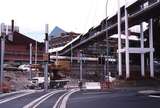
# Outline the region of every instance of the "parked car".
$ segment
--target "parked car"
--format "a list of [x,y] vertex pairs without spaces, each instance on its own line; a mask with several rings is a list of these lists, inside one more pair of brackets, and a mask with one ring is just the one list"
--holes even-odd
[[20,65],[18,68],[23,70],[24,71],[30,71],[30,65],[28,64],[22,64],[24,65]]
[[160,73],[160,59],[155,59],[154,62],[154,69],[155,73]]

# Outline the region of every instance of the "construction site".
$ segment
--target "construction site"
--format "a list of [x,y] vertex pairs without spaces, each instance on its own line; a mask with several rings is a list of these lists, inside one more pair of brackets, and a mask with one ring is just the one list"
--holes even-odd
[[[83,34],[70,32],[66,33],[64,31],[59,33],[60,37],[55,37],[49,36],[53,39],[49,40],[48,28],[46,26],[45,39],[45,43],[39,43],[13,30],[11,31],[14,33],[12,42],[6,38],[6,51],[4,55],[4,61],[10,63],[8,62],[19,63],[17,66],[21,64],[28,63],[30,70],[27,72],[23,70],[16,68],[11,68],[11,71],[16,70],[15,72],[9,72],[10,68],[6,68],[5,77],[7,81],[11,79],[15,81],[16,80],[26,79],[29,83],[34,77],[43,77],[40,86],[41,88],[45,88],[43,83],[47,80],[48,81],[47,85],[51,88],[62,87],[71,80],[81,81],[85,82],[86,81],[94,82],[109,81],[110,77],[119,80],[159,80],[160,74],[160,64],[159,59],[160,43],[159,33],[160,25],[159,12],[155,11],[159,9],[159,1],[155,0],[143,0],[141,1],[137,1],[134,3],[128,3],[127,5],[120,7],[116,14],[113,15],[102,20],[99,25],[90,28],[87,33]],[[17,72],[22,74],[21,78],[17,76]],[[14,40],[14,36],[16,40],[20,39],[17,44]],[[55,83],[59,81],[63,83]],[[12,25],[12,30],[14,27],[12,23]],[[18,50],[16,51],[12,52],[16,49]],[[31,62],[35,60],[35,63]],[[9,74],[7,73],[11,73],[11,77]],[[26,87],[29,85],[25,85]],[[24,79],[23,74],[25,77]]]

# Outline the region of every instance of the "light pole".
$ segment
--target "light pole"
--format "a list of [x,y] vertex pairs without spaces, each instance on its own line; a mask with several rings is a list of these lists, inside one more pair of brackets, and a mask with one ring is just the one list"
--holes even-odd
[[108,59],[104,59],[108,61],[106,62],[105,60],[105,65],[108,65],[103,67],[107,67],[106,72],[104,76],[107,74],[108,78],[107,76],[108,88],[110,88],[109,83],[110,79],[109,78],[109,44],[108,31],[108,21],[107,23],[108,17],[107,9],[108,5],[108,0],[107,0],[106,5],[106,45],[107,51],[106,58]]
[[[44,78],[45,82],[44,83],[45,91],[49,90],[48,89],[48,60],[45,60],[45,65],[44,74]],[[46,55],[48,59],[48,24],[46,24],[45,27],[45,57]]]
[[0,33],[1,31],[0,35],[1,33],[1,78],[0,76],[1,80],[0,79],[1,83],[0,82],[1,86],[0,84],[2,90],[2,87],[4,75],[3,67],[4,63],[4,55],[5,41],[5,31],[4,27],[5,29],[5,25],[3,22],[1,25],[0,31],[1,29]]

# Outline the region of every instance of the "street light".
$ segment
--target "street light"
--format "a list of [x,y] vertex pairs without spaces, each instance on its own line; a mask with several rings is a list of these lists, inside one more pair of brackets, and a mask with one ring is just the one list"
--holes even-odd
[[[48,60],[46,60],[45,63],[44,76],[45,82],[44,83],[45,91],[49,90],[48,89]],[[45,27],[45,54],[47,55],[47,59],[49,55],[48,52],[48,24],[46,24]]]
[[1,82],[0,83],[1,85],[0,86],[2,91],[2,87],[4,75],[3,67],[4,63],[4,55],[5,41],[5,33],[6,33],[5,29],[5,25],[3,22],[0,27],[1,27],[0,30],[1,44],[1,74],[0,78],[2,78],[0,80]]
[[[105,75],[104,76],[107,74],[108,75],[107,80],[108,84],[108,88],[110,88],[109,83],[110,79],[109,81],[109,44],[108,31],[108,21],[107,23],[108,17],[107,9],[108,5],[108,0],[107,0],[106,5],[106,44],[107,52],[106,56],[107,60],[107,63],[105,62],[104,68],[105,67],[107,67]],[[105,65],[107,64],[107,66]]]

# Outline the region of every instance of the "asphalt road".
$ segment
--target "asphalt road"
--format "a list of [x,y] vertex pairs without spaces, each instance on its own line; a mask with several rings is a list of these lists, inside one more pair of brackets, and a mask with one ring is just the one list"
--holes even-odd
[[[7,102],[2,103],[0,104],[0,108],[21,108],[26,104],[27,104],[37,98],[40,97],[40,96],[46,94],[43,92],[38,92],[37,90],[37,92],[26,95],[15,99],[11,100]],[[13,97],[14,96],[15,97],[19,95],[20,94],[26,94],[24,92],[22,93],[20,93],[16,94],[18,93],[9,95],[8,94],[7,98],[3,98],[6,100],[7,100]],[[1,99],[0,101],[1,103]]]
[[83,90],[85,91],[79,91],[76,89],[74,90],[50,90],[47,92],[36,90],[27,90],[25,91],[8,94],[2,95],[4,94],[0,94],[0,108],[160,108],[160,97],[151,97],[147,94],[139,94],[138,91],[140,90],[132,89],[122,89],[107,91],[89,91]]
[[119,90],[114,90],[110,92],[100,92],[102,91],[97,92],[93,91],[91,92],[87,92],[85,91],[74,94],[70,97],[69,102],[67,104],[67,108],[160,108],[160,96],[158,99],[158,97],[156,98],[150,97],[147,95],[136,93],[139,91],[137,90],[127,89],[125,90],[121,89]]

